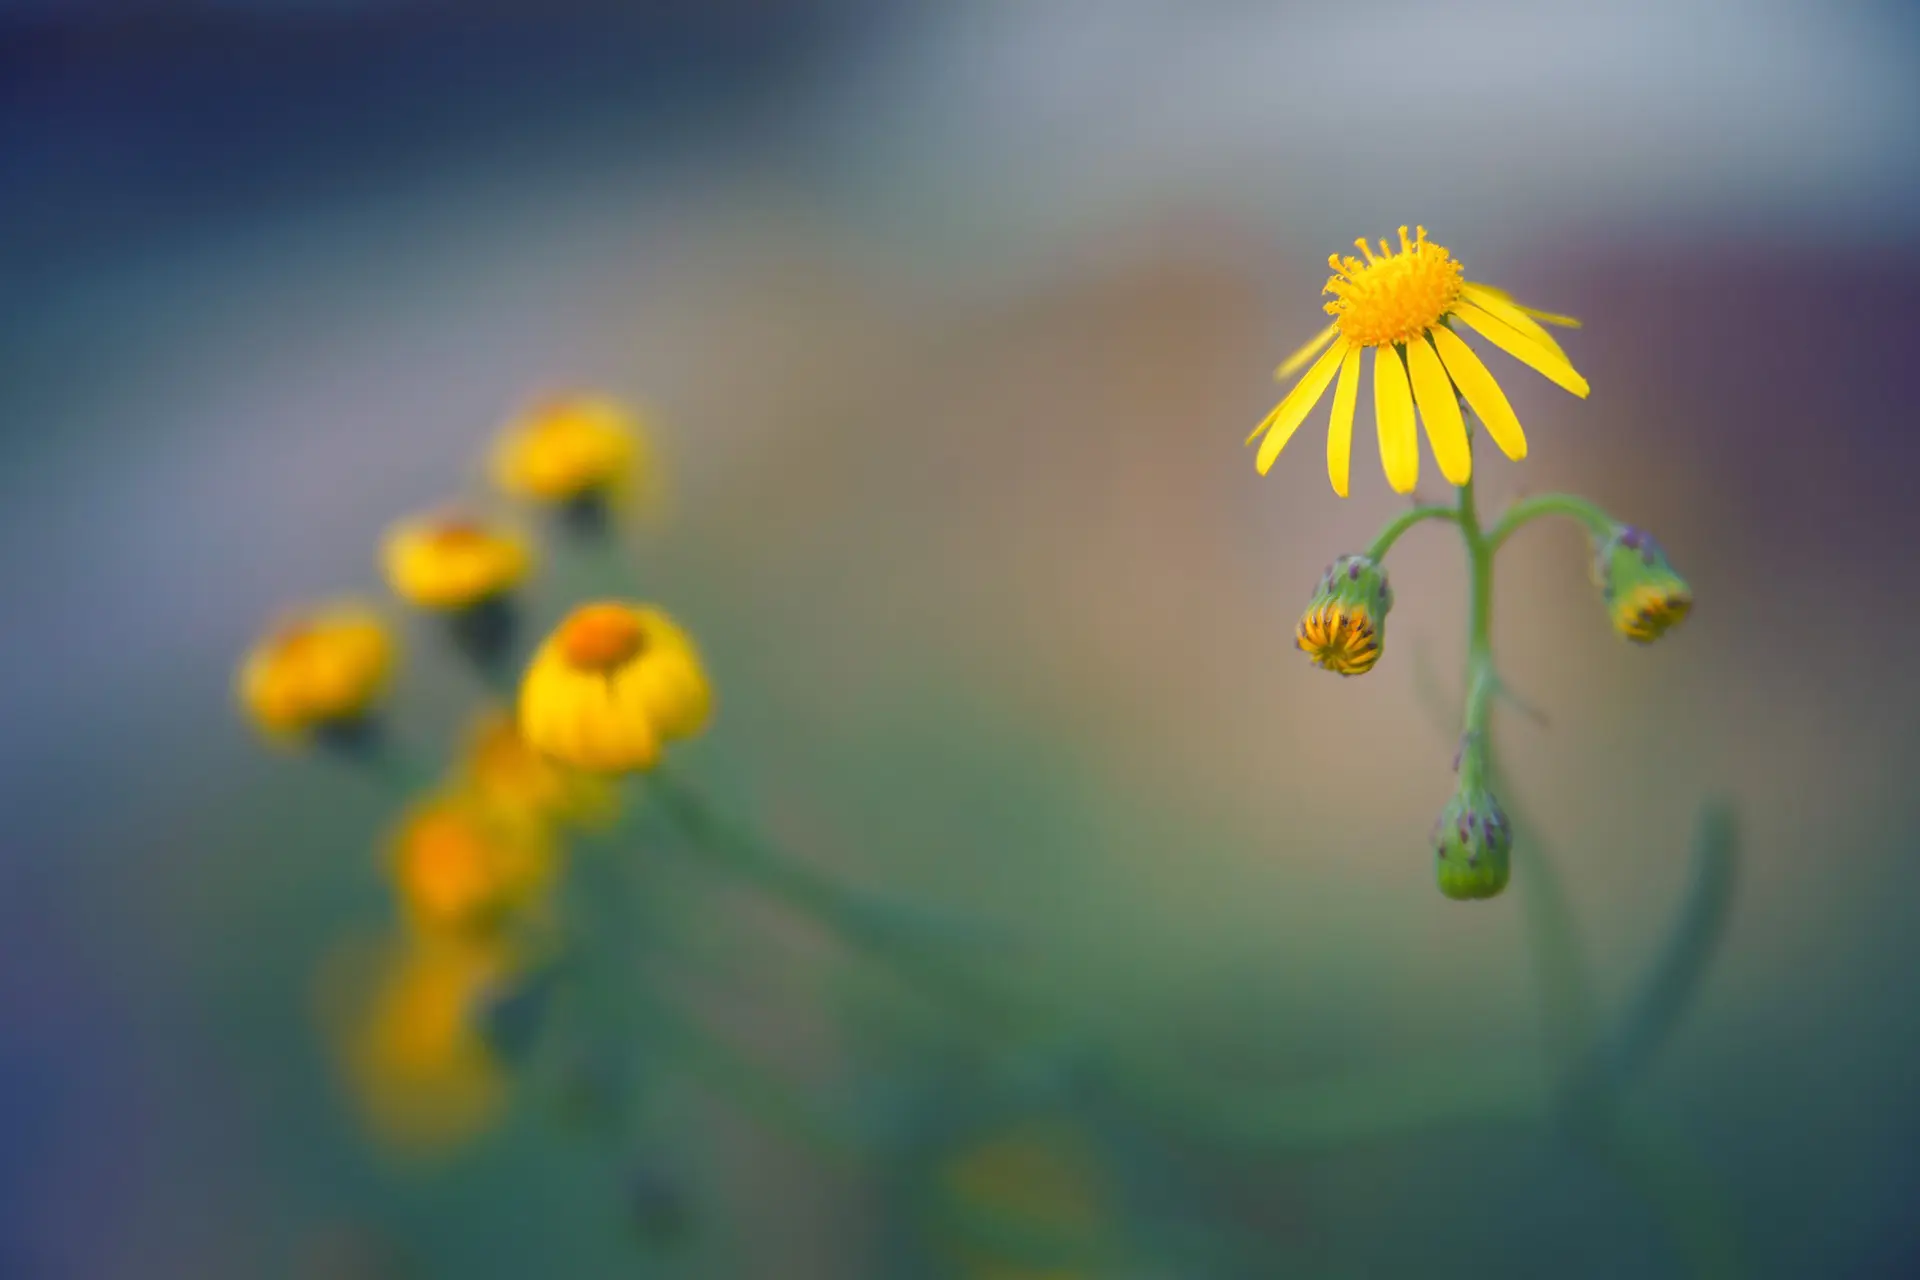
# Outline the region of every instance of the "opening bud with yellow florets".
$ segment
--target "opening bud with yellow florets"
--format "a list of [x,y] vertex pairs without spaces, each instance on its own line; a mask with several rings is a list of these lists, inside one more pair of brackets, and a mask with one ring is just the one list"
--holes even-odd
[[1383,648],[1385,618],[1392,604],[1392,595],[1383,567],[1363,555],[1342,556],[1327,568],[1296,630],[1296,645],[1315,665],[1348,677],[1365,673],[1376,664]]
[[421,801],[406,815],[392,839],[389,856],[395,887],[411,921],[420,932],[485,934],[517,915],[539,907],[556,875],[559,848],[543,823],[529,813],[483,803],[477,796],[450,790]]
[[1463,782],[1438,819],[1431,835],[1437,858],[1437,882],[1444,896],[1457,900],[1489,899],[1498,895],[1509,881],[1512,840],[1511,824],[1492,793],[1463,775]]
[[1672,568],[1660,543],[1645,531],[1628,526],[1615,526],[1610,535],[1596,546],[1593,577],[1600,588],[1614,629],[1628,640],[1643,644],[1651,643],[1685,620],[1693,604],[1692,589]]

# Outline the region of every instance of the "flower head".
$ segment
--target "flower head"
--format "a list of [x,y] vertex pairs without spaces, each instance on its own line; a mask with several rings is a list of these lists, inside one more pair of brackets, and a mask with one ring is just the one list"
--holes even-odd
[[1627,526],[1617,526],[1609,538],[1597,544],[1593,577],[1600,588],[1614,629],[1628,640],[1643,644],[1652,643],[1688,617],[1693,601],[1691,588],[1672,568],[1661,545],[1649,533]]
[[247,655],[238,674],[238,693],[243,707],[264,733],[282,740],[363,720],[386,691],[395,662],[396,646],[387,624],[368,608],[350,603],[308,609],[283,617]]
[[447,792],[422,801],[404,818],[391,842],[390,861],[397,890],[415,926],[428,931],[474,932],[487,930],[538,899],[553,876],[556,851],[544,825],[530,814],[477,803],[468,793]]
[[1385,618],[1392,605],[1392,593],[1382,567],[1365,556],[1353,555],[1340,557],[1324,573],[1296,631],[1296,644],[1316,666],[1348,677],[1365,673],[1375,665],[1383,649]]
[[566,504],[587,500],[625,498],[643,481],[647,455],[644,429],[638,416],[618,401],[599,395],[574,395],[544,401],[533,406],[505,429],[495,446],[491,465],[498,485],[509,494],[547,503]]
[[606,778],[583,772],[541,753],[529,744],[513,716],[490,710],[477,718],[468,733],[459,767],[462,780],[483,802],[557,825],[596,828],[610,822],[619,810],[619,796]]
[[1363,240],[1355,241],[1363,257],[1330,257],[1333,274],[1324,290],[1333,322],[1279,367],[1278,376],[1287,377],[1312,359],[1310,369],[1249,437],[1248,444],[1264,436],[1256,463],[1263,475],[1338,374],[1328,440],[1328,468],[1334,491],[1344,497],[1348,492],[1353,425],[1364,351],[1374,349],[1374,405],[1384,471],[1395,492],[1411,492],[1418,481],[1419,457],[1415,426],[1415,405],[1441,469],[1450,484],[1464,485],[1471,476],[1471,454],[1459,400],[1463,397],[1504,453],[1517,460],[1527,455],[1524,432],[1492,374],[1454,328],[1456,321],[1577,396],[1586,397],[1588,386],[1540,322],[1577,327],[1577,320],[1516,305],[1502,291],[1464,279],[1460,263],[1418,228],[1412,240],[1401,226],[1398,252],[1381,240],[1378,255]]
[[664,742],[693,736],[704,728],[711,712],[711,690],[692,642],[665,614],[649,607],[606,601],[580,606],[541,644],[521,685],[520,725],[529,745],[563,763],[599,774],[647,769],[655,763]]
[[430,937],[338,956],[323,988],[334,1021],[348,1083],[374,1131],[396,1145],[418,1149],[446,1147],[476,1135],[498,1115],[505,1100],[506,1076],[480,1029],[475,1011],[482,994],[517,968],[512,954],[491,940]]
[[1431,838],[1436,852],[1438,885],[1443,895],[1456,900],[1487,899],[1499,895],[1509,880],[1512,831],[1508,819],[1490,792],[1464,781],[1437,821]]
[[528,573],[533,558],[527,542],[518,533],[456,513],[444,513],[403,522],[389,531],[382,550],[383,565],[393,592],[409,603],[428,610],[453,611],[472,609],[517,587]]

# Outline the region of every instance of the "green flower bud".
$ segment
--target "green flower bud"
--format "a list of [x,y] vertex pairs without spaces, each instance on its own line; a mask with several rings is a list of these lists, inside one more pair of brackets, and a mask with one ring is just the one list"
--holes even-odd
[[1601,590],[1614,630],[1629,640],[1643,644],[1652,642],[1685,619],[1693,603],[1690,586],[1673,570],[1662,547],[1649,533],[1627,526],[1616,526],[1611,536],[1596,546],[1593,577]]
[[1499,895],[1509,880],[1512,833],[1509,821],[1492,794],[1480,787],[1463,784],[1442,812],[1433,829],[1432,842],[1437,854],[1437,875],[1440,892],[1455,900],[1486,899]]
[[1377,662],[1383,647],[1385,617],[1392,604],[1392,593],[1381,565],[1364,556],[1350,555],[1339,558],[1326,570],[1296,630],[1296,645],[1319,667],[1348,677],[1365,673]]

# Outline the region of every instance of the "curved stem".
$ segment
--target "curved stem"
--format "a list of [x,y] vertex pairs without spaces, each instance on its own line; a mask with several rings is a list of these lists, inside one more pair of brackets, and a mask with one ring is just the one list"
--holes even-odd
[[1496,550],[1525,523],[1544,516],[1559,515],[1574,519],[1596,538],[1606,538],[1616,525],[1613,519],[1593,503],[1573,495],[1561,494],[1545,494],[1522,500],[1512,505],[1486,536],[1490,550]]
[[1401,536],[1418,523],[1429,519],[1456,520],[1456,514],[1451,508],[1434,505],[1424,505],[1415,507],[1396,518],[1383,528],[1364,554],[1376,563],[1382,560],[1392,546]]

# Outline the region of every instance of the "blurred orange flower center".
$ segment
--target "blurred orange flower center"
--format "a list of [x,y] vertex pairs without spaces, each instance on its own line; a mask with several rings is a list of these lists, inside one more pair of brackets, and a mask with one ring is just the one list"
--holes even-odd
[[465,517],[454,516],[445,518],[437,522],[430,531],[429,536],[436,547],[450,551],[464,550],[481,545],[488,540],[487,531],[475,521]]
[[485,858],[484,850],[466,824],[452,815],[435,815],[422,820],[413,832],[414,863],[420,889],[442,905],[476,896],[480,888]]
[[638,619],[627,609],[614,604],[595,604],[581,607],[563,624],[559,639],[561,650],[568,662],[575,667],[592,670],[611,670],[635,658],[646,647],[646,637]]
[[289,621],[274,630],[271,646],[276,656],[283,661],[298,662],[318,645],[319,639],[316,628],[306,621]]

